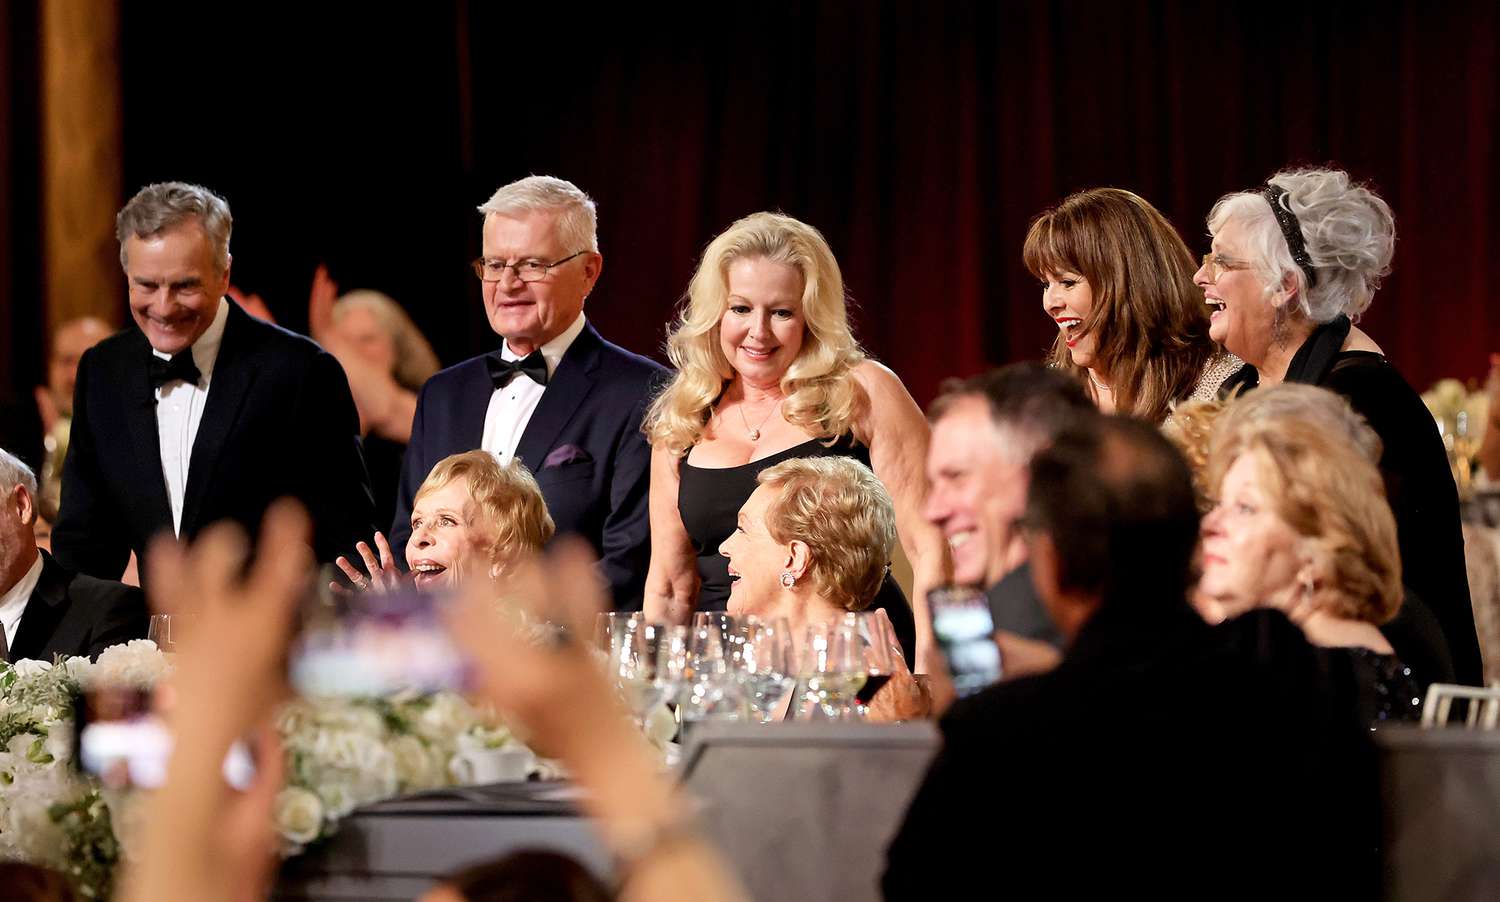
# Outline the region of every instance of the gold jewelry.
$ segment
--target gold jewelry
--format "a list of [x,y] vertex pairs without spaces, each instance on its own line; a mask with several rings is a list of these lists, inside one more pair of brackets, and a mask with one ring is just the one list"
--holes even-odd
[[777,411],[784,399],[780,399],[776,403],[768,414],[762,420],[758,426],[752,428],[745,413],[745,406],[743,400],[740,409],[743,421],[748,435],[751,441],[755,442],[759,440],[761,436],[761,429]]

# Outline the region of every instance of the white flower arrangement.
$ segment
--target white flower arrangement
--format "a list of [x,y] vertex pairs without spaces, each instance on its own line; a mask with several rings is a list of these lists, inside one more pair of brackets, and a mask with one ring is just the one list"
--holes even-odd
[[[0,662],[0,860],[26,861],[65,872],[85,898],[104,899],[109,897],[115,865],[128,854],[142,818],[138,791],[109,789],[73,765],[74,698],[93,687],[120,686],[148,689],[171,672],[171,660],[146,639],[107,648],[96,661],[75,657],[54,661]],[[418,694],[404,691],[384,698],[297,698],[280,709],[277,723],[286,759],[286,785],[275,800],[273,815],[287,856],[336,831],[339,821],[360,806],[406,794],[452,785],[455,781],[455,754],[526,747],[492,711],[474,706],[457,693]],[[647,739],[664,749],[677,727],[670,712],[664,705],[646,721]],[[556,779],[564,776],[558,764],[530,755],[526,778]]]

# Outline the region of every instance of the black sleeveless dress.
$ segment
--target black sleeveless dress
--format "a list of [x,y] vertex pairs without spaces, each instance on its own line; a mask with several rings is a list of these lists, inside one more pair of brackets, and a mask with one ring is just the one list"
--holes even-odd
[[[691,465],[683,457],[679,467],[680,482],[678,504],[682,521],[694,547],[701,584],[697,611],[725,610],[731,585],[727,570],[728,562],[717,550],[735,529],[739,510],[758,485],[757,477],[760,472],[783,461],[805,457],[846,456],[870,466],[868,449],[850,436],[846,436],[827,446],[824,439],[815,439],[741,466],[722,468],[702,468]],[[871,608],[885,609],[910,666],[914,659],[915,623],[911,607],[900,588],[888,572]]]

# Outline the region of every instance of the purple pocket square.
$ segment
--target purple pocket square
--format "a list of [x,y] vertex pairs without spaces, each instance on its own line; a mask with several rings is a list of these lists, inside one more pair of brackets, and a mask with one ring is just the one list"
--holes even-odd
[[548,469],[560,467],[569,464],[581,462],[592,462],[592,456],[582,448],[573,444],[565,444],[556,448],[548,454],[543,463],[542,469]]

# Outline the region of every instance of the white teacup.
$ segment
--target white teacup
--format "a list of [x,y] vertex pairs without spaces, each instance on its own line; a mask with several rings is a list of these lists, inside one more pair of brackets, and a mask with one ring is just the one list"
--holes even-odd
[[475,785],[526,780],[536,761],[535,757],[529,749],[522,748],[484,748],[463,750],[454,754],[449,763],[450,774],[462,785]]

